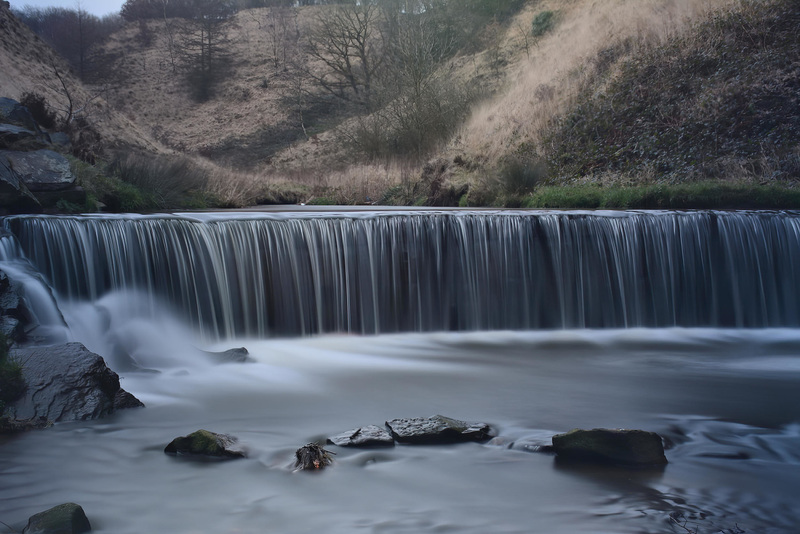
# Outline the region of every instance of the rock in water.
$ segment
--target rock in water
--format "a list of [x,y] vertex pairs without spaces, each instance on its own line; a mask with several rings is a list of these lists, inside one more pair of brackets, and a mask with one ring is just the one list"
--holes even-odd
[[310,443],[298,449],[295,453],[296,459],[295,468],[306,470],[320,470],[332,464],[333,460],[331,456],[333,453],[324,449],[319,445],[315,443]]
[[74,503],[65,503],[30,517],[27,525],[23,531],[23,534],[79,534],[91,531],[91,526],[81,506]]
[[370,425],[356,429],[348,431],[338,435],[328,438],[328,443],[344,447],[389,447],[394,446],[394,440],[391,434],[384,429],[374,425]]
[[210,356],[219,363],[249,363],[255,361],[249,356],[249,352],[244,346],[239,348],[234,348],[221,352],[216,352],[202,351],[206,354]]
[[102,357],[90,351],[80,343],[68,343],[60,345],[24,348],[12,351],[12,357],[23,364],[23,376],[27,385],[25,395],[7,410],[12,418],[25,420],[44,419],[52,422],[95,419],[112,413],[118,409],[144,405],[133,396],[120,388],[119,376],[107,367]]
[[394,439],[400,443],[417,444],[441,444],[474,441],[484,441],[493,437],[491,427],[485,423],[470,423],[438,415],[426,418],[416,418],[394,419],[385,423],[390,430]]
[[205,456],[219,458],[243,458],[247,456],[245,449],[239,445],[236,437],[225,434],[220,434],[201,429],[186,436],[175,438],[165,447],[164,452],[170,454],[186,454],[198,456]]
[[575,429],[566,433],[553,436],[552,441],[554,451],[561,457],[605,463],[632,465],[663,465],[667,463],[661,438],[657,433],[640,430],[608,429],[599,429],[587,430]]

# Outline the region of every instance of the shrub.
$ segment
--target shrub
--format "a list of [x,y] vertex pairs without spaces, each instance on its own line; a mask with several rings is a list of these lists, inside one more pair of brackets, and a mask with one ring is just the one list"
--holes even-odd
[[114,159],[109,167],[111,174],[125,184],[119,188],[121,192],[133,195],[134,189],[138,191],[144,206],[153,209],[164,209],[190,207],[200,207],[202,194],[209,182],[209,172],[185,156],[156,156],[149,154],[134,152],[128,152],[119,155]]
[[549,11],[543,11],[537,14],[533,19],[531,33],[535,37],[540,37],[542,36],[552,29],[555,21],[555,12],[547,10]]
[[512,195],[524,194],[532,192],[536,187],[546,176],[547,170],[545,164],[538,160],[526,157],[512,156],[505,161],[501,167],[500,172],[500,179],[505,193]]
[[55,129],[57,122],[57,114],[51,109],[44,96],[34,92],[24,92],[19,102],[25,106],[39,125],[44,128],[50,130]]

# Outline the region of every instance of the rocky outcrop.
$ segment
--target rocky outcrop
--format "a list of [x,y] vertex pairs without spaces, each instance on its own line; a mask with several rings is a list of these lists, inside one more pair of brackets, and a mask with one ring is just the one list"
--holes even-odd
[[10,164],[12,168],[22,179],[32,193],[56,191],[64,191],[74,187],[76,178],[71,170],[69,161],[62,155],[52,150],[44,149],[24,152],[16,151],[0,151],[0,158],[5,158]]
[[41,131],[35,119],[28,109],[17,101],[6,97],[0,97],[0,120],[4,123],[22,127],[32,132],[40,133]]
[[38,200],[30,191],[20,175],[14,170],[11,163],[6,156],[0,155],[0,207],[12,213],[22,212],[41,211],[41,206]]
[[0,98],[0,150],[0,182],[0,209],[13,213],[38,212],[45,208],[56,206],[61,200],[82,206],[86,199],[85,191],[76,184],[76,178],[67,159],[55,150],[70,151],[69,137],[64,134],[54,133],[52,135],[42,129],[28,110],[18,102],[7,98]]
[[165,447],[164,452],[168,454],[185,455],[223,459],[243,458],[247,456],[246,450],[240,445],[236,437],[225,434],[220,434],[201,429],[186,436],[175,438]]
[[470,423],[438,415],[426,418],[395,419],[385,422],[395,440],[400,443],[415,444],[431,444],[454,443],[472,441],[485,441],[494,436],[491,427],[485,423]]
[[667,463],[661,438],[657,433],[640,430],[608,429],[599,429],[587,430],[575,429],[569,432],[553,436],[552,440],[554,452],[561,458],[595,462],[638,466],[657,465],[663,465]]
[[65,503],[30,517],[27,525],[23,531],[23,534],[81,534],[92,530],[90,523],[82,507],[74,503]]
[[17,420],[44,420],[52,422],[95,419],[112,413],[119,409],[144,406],[134,396],[120,388],[119,376],[107,367],[102,357],[90,351],[80,343],[67,343],[62,345],[30,347],[13,350],[12,357],[23,364],[23,374],[27,387],[24,396],[7,409],[7,415]]
[[328,443],[343,447],[357,447],[361,448],[380,447],[389,447],[394,446],[394,438],[388,431],[375,425],[370,425],[342,433],[327,439]]

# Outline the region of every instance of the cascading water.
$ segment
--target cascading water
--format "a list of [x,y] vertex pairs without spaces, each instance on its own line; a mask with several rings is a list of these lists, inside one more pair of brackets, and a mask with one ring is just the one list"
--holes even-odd
[[5,227],[16,235],[24,252],[64,298],[94,300],[112,290],[138,290],[170,304],[208,339],[242,336],[263,337],[333,332],[378,333],[413,331],[691,326],[757,327],[800,325],[800,215],[787,213],[725,212],[672,213],[511,213],[445,212],[396,214],[292,216],[202,215],[139,217],[16,217],[5,220]]
[[[69,339],[83,342],[121,373],[122,385],[148,406],[95,421],[60,423],[50,429],[0,439],[0,521],[21,532],[29,516],[66,501],[82,504],[97,534],[185,533],[388,534],[453,532],[463,534],[547,532],[557,534],[715,532],[759,534],[794,534],[800,521],[800,403],[800,214],[783,212],[543,212],[440,210],[332,213],[314,211],[161,215],[17,216],[1,219],[0,266],[36,300],[38,322],[66,330]],[[334,465],[319,474],[292,473],[294,450],[308,442],[392,418],[436,415],[490,423],[500,436],[491,442],[441,446],[397,446],[378,451],[337,448]],[[563,463],[549,454],[530,453],[556,433],[578,427],[639,428],[660,433],[668,443],[666,469],[634,470]],[[163,454],[167,442],[201,428],[236,435],[250,452],[248,460],[193,463]],[[252,362],[221,362],[208,352],[246,345]]]

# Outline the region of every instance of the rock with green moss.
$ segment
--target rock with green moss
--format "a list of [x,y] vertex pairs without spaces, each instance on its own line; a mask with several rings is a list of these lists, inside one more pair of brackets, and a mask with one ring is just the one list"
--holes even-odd
[[564,458],[603,463],[642,466],[663,465],[667,463],[661,438],[657,433],[640,430],[608,429],[598,429],[588,430],[574,429],[567,433],[555,435],[552,439],[553,449],[559,457]]
[[165,447],[164,453],[180,455],[187,455],[225,459],[242,458],[247,456],[246,451],[239,443],[236,437],[225,434],[220,434],[201,429],[186,436],[176,438]]
[[74,503],[65,503],[30,517],[27,525],[23,531],[23,534],[78,534],[92,531],[91,526],[81,506]]

